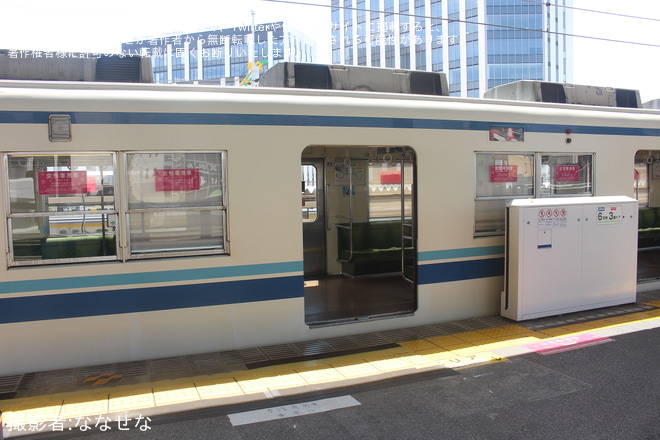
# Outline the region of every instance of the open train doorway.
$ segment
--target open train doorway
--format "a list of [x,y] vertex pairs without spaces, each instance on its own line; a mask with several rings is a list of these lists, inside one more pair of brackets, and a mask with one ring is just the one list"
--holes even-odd
[[660,281],[660,150],[638,150],[635,156],[634,183],[635,196],[639,202],[638,265],[637,276],[638,282]]
[[416,163],[414,151],[410,147],[390,146],[310,146],[303,151],[301,164],[305,290],[305,322],[312,327],[331,325],[409,315],[417,309],[416,176]]

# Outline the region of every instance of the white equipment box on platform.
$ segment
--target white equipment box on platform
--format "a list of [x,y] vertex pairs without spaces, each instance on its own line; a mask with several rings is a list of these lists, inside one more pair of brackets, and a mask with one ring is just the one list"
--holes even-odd
[[596,197],[524,199],[513,200],[507,206],[505,289],[502,295],[501,315],[518,321],[634,302],[636,298],[638,207],[637,201],[628,197],[619,196],[615,197]]

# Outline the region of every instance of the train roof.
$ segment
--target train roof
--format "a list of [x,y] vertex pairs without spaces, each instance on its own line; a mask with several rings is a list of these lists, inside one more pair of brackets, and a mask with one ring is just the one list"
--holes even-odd
[[[498,112],[510,115],[517,113],[535,119],[564,115],[599,118],[648,119],[654,128],[658,127],[660,110],[541,102],[534,102],[481,98],[472,98],[361,91],[304,89],[300,88],[230,87],[199,85],[131,84],[121,83],[22,81],[0,80],[0,111],[34,109],[35,100],[44,100],[39,104],[41,111],[98,111],[103,102],[130,103],[132,112],[170,112],[175,106],[178,113],[210,112],[263,113],[287,114],[292,111],[292,107],[306,106],[305,114],[333,114],[340,111],[347,116],[367,116],[364,112],[368,109],[370,115],[397,115],[401,117],[412,116],[423,119],[434,119],[432,112],[445,110],[456,114],[456,119],[463,117],[469,112],[474,112],[473,118],[479,118],[478,113]],[[492,114],[483,118],[494,118]],[[69,107],[62,106],[65,101]]]

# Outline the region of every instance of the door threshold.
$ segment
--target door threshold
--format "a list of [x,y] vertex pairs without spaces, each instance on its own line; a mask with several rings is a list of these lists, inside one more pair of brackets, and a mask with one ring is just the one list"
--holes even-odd
[[369,322],[378,320],[394,318],[414,316],[414,311],[406,311],[404,312],[396,312],[373,315],[356,317],[322,320],[323,321],[306,322],[310,329],[343,325],[348,324]]

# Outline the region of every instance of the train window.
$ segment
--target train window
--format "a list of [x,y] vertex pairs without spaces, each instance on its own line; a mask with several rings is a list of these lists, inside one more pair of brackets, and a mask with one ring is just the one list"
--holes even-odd
[[143,152],[126,154],[128,213],[128,228],[131,258],[204,253],[226,253],[226,214],[224,188],[224,155],[220,152]]
[[475,232],[475,236],[500,235],[504,233],[504,215],[506,202],[514,198],[533,197],[583,196],[593,194],[593,178],[594,154],[540,153],[488,153],[476,152],[476,159]]
[[[645,161],[639,161],[637,157],[634,164],[634,187],[635,197],[639,202],[640,207],[649,207],[649,163]],[[653,157],[650,162],[653,163]]]
[[114,199],[114,155],[110,153],[60,153],[56,154],[9,154],[5,156],[9,194],[8,230],[11,236],[11,265],[27,265],[83,261],[112,260],[117,258],[116,234],[117,214]]
[[319,182],[318,183],[317,168],[313,165],[302,164],[301,169],[301,180],[302,202],[302,214],[303,222],[312,222],[316,221],[318,217],[317,202],[317,190]]
[[412,189],[414,178],[412,156],[409,154],[404,157],[395,157],[391,154],[385,154],[381,159],[370,158],[368,170],[369,182],[369,219],[400,218],[402,214],[402,205],[404,210],[403,215],[409,219],[412,215]]
[[507,201],[513,198],[528,197],[534,197],[534,181],[535,175],[534,154],[528,153],[476,153],[476,187],[475,210],[475,235],[479,236],[486,235],[495,235],[502,234],[504,230],[504,207]]
[[554,197],[564,195],[593,195],[593,154],[541,154],[541,180],[539,193],[541,197]]

